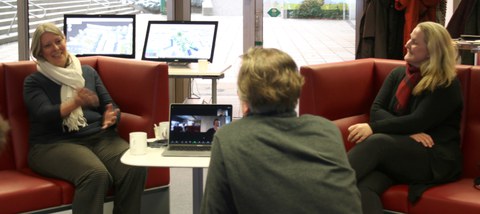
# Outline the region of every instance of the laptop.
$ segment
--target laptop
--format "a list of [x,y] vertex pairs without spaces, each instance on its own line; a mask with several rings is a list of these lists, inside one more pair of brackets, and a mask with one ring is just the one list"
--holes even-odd
[[168,140],[168,146],[162,154],[164,156],[175,156],[198,157],[209,157],[211,153],[211,148],[214,134],[218,129],[227,124],[231,123],[232,119],[232,105],[228,104],[171,104],[170,109],[170,120]]

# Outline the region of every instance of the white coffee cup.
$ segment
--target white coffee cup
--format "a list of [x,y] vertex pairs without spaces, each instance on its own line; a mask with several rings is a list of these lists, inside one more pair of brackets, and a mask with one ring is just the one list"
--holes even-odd
[[159,125],[154,127],[155,138],[160,140],[167,139],[168,139],[169,127],[169,122],[167,121],[165,122],[160,122]]
[[203,59],[199,59],[198,62],[198,71],[201,72],[207,72],[208,70],[208,62],[209,64],[208,60]]
[[147,133],[145,132],[131,132],[129,135],[130,151],[132,155],[143,155],[147,153]]

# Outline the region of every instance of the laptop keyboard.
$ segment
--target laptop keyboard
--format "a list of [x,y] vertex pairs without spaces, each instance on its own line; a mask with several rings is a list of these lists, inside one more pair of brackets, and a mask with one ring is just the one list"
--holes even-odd
[[170,150],[181,151],[210,151],[210,148],[212,147],[204,146],[173,146],[169,147]]

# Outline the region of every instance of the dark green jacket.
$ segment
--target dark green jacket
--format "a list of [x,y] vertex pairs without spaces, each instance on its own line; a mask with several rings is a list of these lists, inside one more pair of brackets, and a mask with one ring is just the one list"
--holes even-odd
[[334,124],[323,118],[310,115],[305,115],[298,117],[293,113],[278,115],[253,115],[245,117],[226,126],[217,131],[214,137],[211,160],[201,210],[203,214],[220,213],[290,213],[300,214],[305,213],[349,213],[361,213],[360,194],[356,186],[355,175],[348,161],[340,132]]

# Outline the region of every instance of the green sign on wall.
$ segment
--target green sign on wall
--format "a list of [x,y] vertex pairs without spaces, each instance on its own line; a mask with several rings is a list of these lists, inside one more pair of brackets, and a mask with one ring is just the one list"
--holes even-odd
[[267,13],[272,17],[278,17],[280,14],[281,13],[280,10],[279,10],[276,8],[271,8]]

